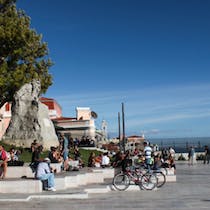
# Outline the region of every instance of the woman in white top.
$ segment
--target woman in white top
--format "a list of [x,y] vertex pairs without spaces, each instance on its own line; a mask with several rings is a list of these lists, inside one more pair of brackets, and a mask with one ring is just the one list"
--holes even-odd
[[104,153],[102,157],[102,160],[101,165],[103,168],[106,167],[110,166],[110,158],[108,157],[108,153]]

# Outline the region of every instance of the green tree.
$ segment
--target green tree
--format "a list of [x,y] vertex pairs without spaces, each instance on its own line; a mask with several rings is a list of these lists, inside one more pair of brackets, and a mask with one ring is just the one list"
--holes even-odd
[[12,101],[14,93],[18,90],[25,84],[35,79],[39,80],[41,83],[41,93],[44,93],[52,83],[52,77],[49,73],[48,70],[52,63],[48,55],[48,48],[46,43],[42,41],[42,36],[38,34],[35,30],[30,28],[30,17],[27,16],[23,10],[17,9],[16,4],[16,0],[0,0],[0,108],[5,102]]

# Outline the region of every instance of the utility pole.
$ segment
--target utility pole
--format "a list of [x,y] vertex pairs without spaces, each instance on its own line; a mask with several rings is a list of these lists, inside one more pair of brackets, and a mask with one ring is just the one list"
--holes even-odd
[[118,130],[119,136],[118,134],[119,142],[120,151],[122,151],[122,147],[121,136],[121,125],[120,116],[120,112],[118,112]]
[[122,142],[123,144],[123,151],[125,154],[125,126],[124,113],[124,103],[122,103],[122,122],[123,136]]

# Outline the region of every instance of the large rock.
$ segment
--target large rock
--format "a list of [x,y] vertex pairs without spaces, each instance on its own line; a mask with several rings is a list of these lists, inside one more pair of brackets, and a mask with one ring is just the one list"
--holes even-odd
[[26,147],[30,147],[32,142],[36,139],[40,143],[42,144],[44,148],[48,149],[52,146],[58,146],[58,140],[53,123],[52,122],[49,117],[48,110],[47,106],[43,104],[39,101],[39,96],[41,88],[40,82],[34,80],[30,83],[26,84],[18,91],[16,93],[14,97],[14,101],[12,105],[12,116],[10,124],[6,132],[4,137],[4,141],[9,144],[19,146]]

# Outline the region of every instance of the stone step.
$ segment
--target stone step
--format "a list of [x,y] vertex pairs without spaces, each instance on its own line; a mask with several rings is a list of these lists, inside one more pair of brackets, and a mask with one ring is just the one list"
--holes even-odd
[[38,180],[33,179],[19,180],[5,180],[7,179],[0,181],[0,193],[38,193],[42,192],[42,182]]
[[[34,174],[28,164],[24,164],[24,166],[8,166],[7,168],[7,172],[6,177],[9,178],[20,178],[25,176],[26,177],[30,178],[34,178]],[[60,173],[61,171],[61,165],[63,164],[59,163],[52,163],[50,164],[53,169],[56,169],[57,173]]]
[[0,202],[28,202],[35,199],[41,200],[55,199],[60,199],[58,200],[67,199],[79,199],[79,200],[83,199],[87,199],[88,197],[88,193],[84,192],[80,192],[82,193],[77,193],[57,194],[59,193],[53,194],[51,193],[49,194],[30,195],[27,195],[19,198],[15,197],[6,197],[0,198]]
[[[55,178],[55,185],[57,190],[64,190],[68,188],[75,188],[80,186],[85,185],[96,183],[103,183],[106,177],[102,171],[95,171],[93,172],[78,172],[76,175],[70,173],[72,172],[67,172],[66,174],[62,175],[56,175]],[[38,193],[42,192],[42,183],[40,180],[30,179],[7,179],[0,181],[0,193]],[[25,174],[27,173],[22,173]]]
[[166,182],[176,182],[176,175],[166,175]]
[[103,183],[104,181],[104,176],[102,172],[88,172],[86,173],[78,174],[74,176],[68,175],[67,175],[64,177],[58,177],[60,178],[55,177],[55,185],[57,190],[61,190],[71,188],[73,188],[90,184],[98,183],[96,184]]
[[87,188],[83,191],[89,194],[91,194],[98,193],[96,194],[103,193],[107,193],[111,191],[111,188],[108,186],[104,186],[106,187],[95,187]]
[[[91,171],[80,172],[80,171],[76,173],[68,172],[58,175],[55,176],[55,182],[56,188],[59,192],[59,190],[63,190],[71,188],[78,188],[81,186],[85,186],[91,184],[100,184],[104,183],[105,179],[110,179],[110,181],[109,185],[111,184],[111,180],[114,176],[115,170],[111,168],[107,168],[103,169],[94,169]],[[41,193],[42,191],[42,182],[38,180],[32,179],[6,179],[0,181],[0,193],[27,193],[31,194],[36,193]],[[167,175],[166,177],[166,181],[169,182],[176,182],[176,175]],[[130,185],[129,190],[134,190],[138,188],[139,191],[139,186],[131,186]],[[93,189],[87,189],[88,193],[94,192],[95,190]],[[104,192],[108,190],[103,188],[102,190],[96,190],[96,191],[100,191]]]

